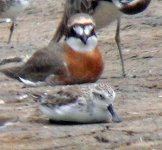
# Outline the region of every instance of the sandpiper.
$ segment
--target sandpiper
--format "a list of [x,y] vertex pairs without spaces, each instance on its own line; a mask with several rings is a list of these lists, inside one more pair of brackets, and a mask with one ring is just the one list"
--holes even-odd
[[103,59],[98,47],[97,38],[95,32],[95,23],[92,17],[87,14],[79,13],[81,14],[76,14],[70,18],[67,24],[67,30],[66,37],[64,43],[54,43],[47,47],[36,51],[26,63],[20,66],[16,67],[2,69],[1,71],[8,76],[20,80],[27,86],[39,86],[48,84],[49,85],[57,85],[74,84],[81,83],[94,82],[99,79],[104,67]]
[[10,22],[11,20],[12,24],[10,28],[10,35],[9,33],[8,43],[10,43],[14,29],[16,17],[28,7],[29,7],[29,1],[31,0],[0,0],[0,18],[3,18],[7,20],[4,22]]
[[32,94],[34,98],[35,101],[39,103],[39,105],[38,105],[40,109],[50,120],[55,121],[64,121],[71,122],[84,123],[105,122],[121,122],[121,120],[117,114],[114,108],[113,103],[115,99],[115,93],[113,89],[109,86],[108,82],[102,82],[98,83],[84,84],[79,85],[75,85],[63,86],[59,87],[51,94],[47,93],[41,94]]
[[99,29],[109,24],[113,21],[117,19],[117,25],[115,38],[118,48],[120,56],[122,68],[122,74],[124,78],[126,76],[124,64],[123,57],[120,45],[120,37],[119,33],[120,29],[120,18],[123,13],[128,14],[135,14],[141,12],[146,9],[149,4],[151,0],[67,0],[65,4],[64,13],[61,21],[50,43],[57,42],[62,38],[62,36],[66,34],[66,26],[68,18],[73,14],[83,12],[92,15],[96,22],[96,28]]

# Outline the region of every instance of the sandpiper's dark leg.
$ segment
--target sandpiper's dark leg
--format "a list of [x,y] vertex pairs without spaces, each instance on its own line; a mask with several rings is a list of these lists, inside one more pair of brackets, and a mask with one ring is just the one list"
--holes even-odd
[[120,44],[120,18],[118,18],[117,21],[117,25],[115,38],[117,46],[119,51],[120,57],[122,68],[122,73],[123,77],[126,77],[125,68],[124,63],[123,56]]
[[10,34],[8,40],[8,45],[10,43],[14,29],[15,25],[15,21],[16,20],[12,19],[12,24],[10,28]]
[[117,114],[114,109],[113,105],[111,103],[108,107],[108,110],[112,116],[112,121],[116,123],[118,123],[122,121],[121,119]]

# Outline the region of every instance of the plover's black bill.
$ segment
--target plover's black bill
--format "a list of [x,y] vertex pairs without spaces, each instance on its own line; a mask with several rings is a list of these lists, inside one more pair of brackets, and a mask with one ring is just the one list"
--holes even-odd
[[108,107],[108,110],[112,116],[112,120],[113,122],[118,123],[122,121],[122,120],[117,114],[114,109],[113,105],[111,103]]

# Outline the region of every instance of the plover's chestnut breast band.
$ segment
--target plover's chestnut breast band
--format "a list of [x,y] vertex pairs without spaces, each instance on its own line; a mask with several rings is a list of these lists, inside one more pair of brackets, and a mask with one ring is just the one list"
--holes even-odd
[[119,8],[119,10],[126,14],[127,14],[131,15],[139,13],[143,11],[147,8],[151,1],[152,0],[133,0],[133,1],[126,4],[121,4],[123,3],[119,2],[119,0],[112,0],[115,5]]
[[67,63],[68,69],[70,71],[71,75],[74,79],[75,81],[79,81],[79,83],[84,82],[93,82],[97,80],[100,76],[103,70],[104,66],[102,55],[100,53],[98,48],[97,47],[93,50],[91,52],[83,53],[73,51],[68,45],[65,45],[66,55],[65,54],[65,59]]

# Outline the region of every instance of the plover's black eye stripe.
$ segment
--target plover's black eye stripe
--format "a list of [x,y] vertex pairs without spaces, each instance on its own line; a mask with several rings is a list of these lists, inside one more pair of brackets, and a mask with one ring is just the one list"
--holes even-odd
[[68,31],[66,37],[67,38],[71,37],[75,37],[79,38],[78,34],[74,31],[73,27],[71,27]]
[[90,34],[89,36],[91,36],[95,35],[96,36],[95,30],[93,29]]
[[83,24],[85,25],[81,24],[83,25],[79,24],[76,24],[72,26],[68,29],[70,30],[67,30],[66,36],[65,40],[66,39],[70,37],[72,37],[76,38],[81,39],[81,37],[84,35],[88,37],[86,38],[88,38],[94,35],[96,36],[95,30],[93,25],[91,24]]

